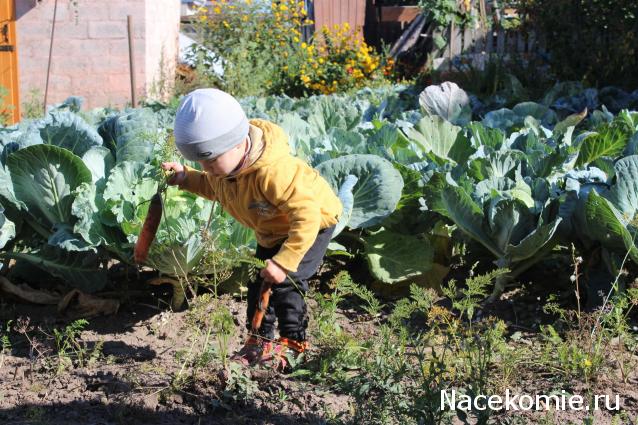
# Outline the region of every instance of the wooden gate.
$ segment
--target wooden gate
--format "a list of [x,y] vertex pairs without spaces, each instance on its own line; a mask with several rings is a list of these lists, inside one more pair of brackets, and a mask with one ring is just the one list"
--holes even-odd
[[0,115],[10,123],[18,122],[20,118],[18,79],[18,67],[17,42],[15,20],[15,4],[14,0],[2,0],[0,3],[0,85],[6,92],[2,98],[2,104],[4,108],[0,110]]

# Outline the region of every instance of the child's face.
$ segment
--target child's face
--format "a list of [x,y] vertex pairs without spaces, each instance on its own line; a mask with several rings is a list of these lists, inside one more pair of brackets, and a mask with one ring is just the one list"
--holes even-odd
[[246,139],[243,142],[222,154],[214,158],[200,161],[198,161],[204,171],[210,174],[220,177],[227,175],[237,168],[243,157],[246,149]]

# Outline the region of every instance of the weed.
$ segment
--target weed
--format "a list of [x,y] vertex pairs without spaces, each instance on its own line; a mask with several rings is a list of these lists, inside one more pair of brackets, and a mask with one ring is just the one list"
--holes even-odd
[[0,126],[4,126],[9,123],[12,117],[12,112],[14,107],[11,103],[11,99],[7,99],[9,92],[7,88],[3,86],[0,86]]
[[101,356],[102,343],[97,343],[93,349],[91,350],[86,342],[81,339],[81,333],[89,322],[84,319],[78,319],[69,324],[62,330],[55,328],[53,330],[53,337],[56,349],[56,375],[68,368],[72,368],[73,366],[84,367],[90,364],[94,364]]
[[25,413],[25,417],[31,421],[37,423],[41,422],[44,418],[46,411],[44,407],[40,406],[31,406],[26,409]]
[[[459,310],[460,314],[459,319],[467,318],[470,322],[470,327],[476,309],[479,305],[480,301],[486,297],[487,293],[487,287],[491,284],[492,280],[505,275],[510,271],[506,269],[498,269],[483,275],[472,276],[465,281],[465,288],[459,290],[455,280],[449,281],[447,285],[442,288],[444,295],[451,299],[453,303],[453,308]],[[471,276],[473,273],[473,268],[470,272]]]
[[[318,303],[317,322],[317,334],[322,343],[322,351],[314,365],[314,379],[334,385],[354,397],[352,420],[356,423],[440,423],[452,418],[454,412],[442,411],[440,404],[441,391],[449,388],[460,387],[473,398],[493,392],[495,376],[502,376],[501,383],[512,379],[517,366],[516,361],[509,361],[499,368],[499,361],[510,356],[505,341],[506,326],[502,321],[489,318],[473,320],[492,280],[508,271],[498,270],[486,274],[469,277],[462,288],[452,281],[444,290],[451,298],[453,310],[449,310],[436,304],[437,295],[434,291],[413,285],[410,289],[410,297],[397,302],[387,319],[381,323],[376,333],[360,341],[335,326],[337,306],[349,295],[354,295],[356,286],[346,274],[341,273],[330,283],[334,290],[330,294],[316,297]],[[493,414],[492,410],[475,412],[456,412],[462,420],[470,420],[485,423]],[[365,301],[368,307],[372,306],[372,312],[380,310],[380,303],[370,300],[367,294],[357,297]]]
[[8,320],[5,325],[0,328],[1,333],[0,334],[0,370],[4,366],[5,356],[11,352],[12,346],[11,342],[9,338],[9,334],[13,322],[12,320]]
[[27,93],[26,101],[22,103],[21,114],[23,119],[28,119],[39,118],[44,115],[43,103],[44,104],[43,98],[43,94],[40,90],[36,89],[32,89]]
[[228,365],[229,377],[225,388],[222,394],[223,398],[228,401],[239,402],[246,403],[253,395],[257,389],[257,383],[253,381],[245,368],[238,364],[231,361]]
[[233,317],[229,310],[225,307],[222,307],[215,309],[211,317],[212,329],[215,333],[217,341],[217,347],[218,359],[225,369],[228,365],[229,347],[230,340],[234,333],[234,324]]

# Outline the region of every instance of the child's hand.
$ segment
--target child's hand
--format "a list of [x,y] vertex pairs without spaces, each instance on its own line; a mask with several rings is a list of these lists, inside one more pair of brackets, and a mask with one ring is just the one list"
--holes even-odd
[[287,276],[287,271],[280,266],[275,262],[271,260],[266,260],[266,267],[260,271],[260,276],[267,282],[277,284],[284,282]]
[[161,166],[164,170],[169,171],[173,171],[173,175],[167,179],[167,184],[172,185],[178,185],[184,182],[186,175],[184,166],[182,164],[175,162],[164,162]]

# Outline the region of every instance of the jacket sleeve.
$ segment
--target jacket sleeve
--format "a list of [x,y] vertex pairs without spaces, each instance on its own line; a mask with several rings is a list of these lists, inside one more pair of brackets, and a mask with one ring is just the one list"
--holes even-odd
[[289,166],[273,167],[264,179],[263,190],[264,197],[274,206],[287,215],[290,226],[288,236],[277,254],[271,259],[290,272],[296,272],[298,267],[304,256],[313,244],[320,229],[321,221],[321,210],[311,189],[301,184],[303,171],[302,167],[295,164]]
[[207,178],[207,174],[187,166],[185,166],[186,179],[179,185],[179,188],[211,200],[216,200],[215,194],[211,185]]

